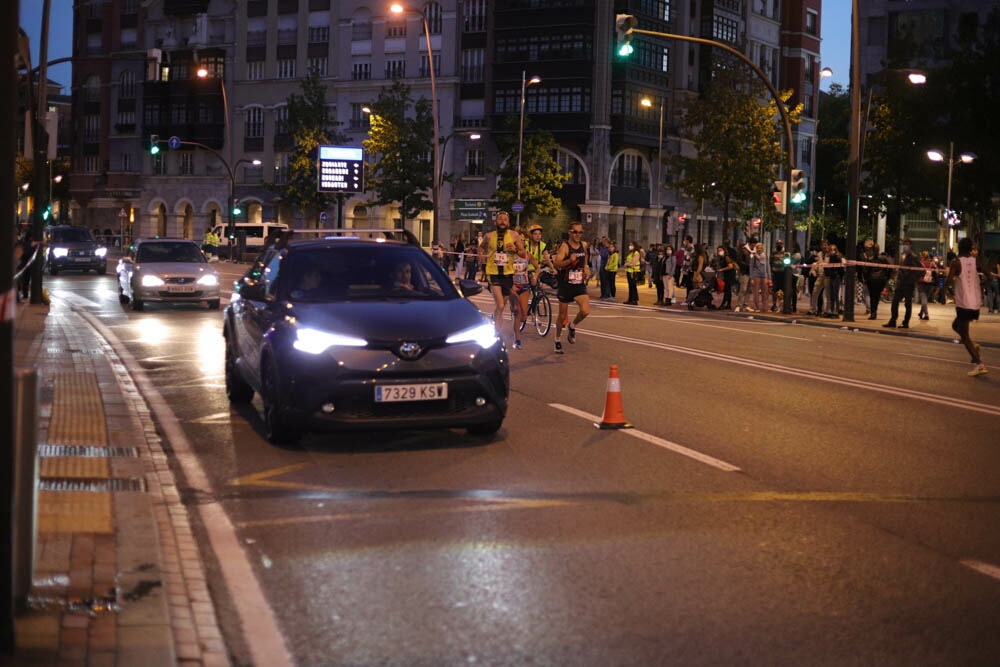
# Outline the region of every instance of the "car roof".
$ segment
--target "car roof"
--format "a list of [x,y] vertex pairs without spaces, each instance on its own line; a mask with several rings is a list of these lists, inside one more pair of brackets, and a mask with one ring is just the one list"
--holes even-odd
[[419,240],[410,231],[404,229],[361,228],[357,229],[332,229],[288,230],[278,235],[275,242],[277,247],[312,248],[355,245],[366,246],[387,246],[391,247],[410,246],[420,248]]
[[173,242],[171,243],[181,242],[197,244],[196,242],[190,239],[169,237],[144,237],[133,240],[133,244],[163,242]]

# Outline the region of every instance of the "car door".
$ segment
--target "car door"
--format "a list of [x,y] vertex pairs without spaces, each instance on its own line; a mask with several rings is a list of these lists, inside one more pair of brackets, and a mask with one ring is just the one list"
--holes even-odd
[[237,310],[233,312],[237,319],[238,337],[240,355],[249,368],[259,371],[263,339],[270,328],[274,318],[275,291],[281,260],[281,253],[271,249],[256,262],[244,277]]

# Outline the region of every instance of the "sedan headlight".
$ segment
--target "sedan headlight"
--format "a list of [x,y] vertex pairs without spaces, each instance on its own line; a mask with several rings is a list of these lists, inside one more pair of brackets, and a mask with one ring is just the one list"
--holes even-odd
[[197,284],[204,286],[214,286],[218,285],[219,281],[217,276],[213,274],[205,274],[197,280]]
[[296,339],[293,346],[297,350],[311,354],[320,354],[332,347],[364,347],[368,343],[363,339],[354,337],[310,328],[301,328],[296,330]]
[[107,248],[103,247],[98,247],[95,251],[95,255],[98,257],[105,257],[107,253]]
[[67,248],[59,247],[52,248],[52,253],[53,257],[58,258],[66,257],[69,252]]
[[483,323],[472,328],[453,334],[446,339],[446,343],[451,344],[466,342],[474,342],[484,349],[491,347],[499,341],[493,323]]
[[150,274],[144,274],[141,279],[141,285],[144,287],[157,287],[161,286],[165,284],[163,280],[158,276]]

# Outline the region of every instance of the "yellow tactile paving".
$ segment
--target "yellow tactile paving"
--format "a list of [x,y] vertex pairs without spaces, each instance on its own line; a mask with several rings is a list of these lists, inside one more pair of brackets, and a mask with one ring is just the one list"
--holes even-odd
[[39,491],[38,496],[38,533],[53,532],[73,532],[112,533],[111,492],[75,491]]
[[108,459],[97,457],[42,457],[40,461],[39,474],[41,478],[106,479],[110,476],[110,467]]
[[48,444],[84,445],[107,446],[107,433],[101,397],[96,377],[93,373],[61,372],[54,375],[52,417],[49,425],[48,436]]

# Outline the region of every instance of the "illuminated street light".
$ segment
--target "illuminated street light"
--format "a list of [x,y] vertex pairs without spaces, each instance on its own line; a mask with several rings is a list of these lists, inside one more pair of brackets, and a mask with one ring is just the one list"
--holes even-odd
[[[430,233],[430,242],[437,241],[439,206],[439,182],[440,178],[439,167],[439,126],[437,106],[436,80],[433,51],[432,47],[429,27],[426,15],[421,12],[412,11],[420,15],[423,23],[425,34],[429,71],[431,86],[433,126],[433,157],[432,202],[432,223]],[[408,9],[399,3],[393,3],[390,8],[391,13],[402,14]]]
[[[961,153],[958,158],[954,158],[954,143],[949,141],[949,153],[947,157],[940,151],[935,149],[927,151],[926,155],[932,162],[946,162],[948,166],[947,188],[945,214],[948,230],[947,248],[951,248],[954,244],[954,227],[957,222],[951,207],[951,198],[953,175],[953,169],[956,164],[970,164],[978,157],[973,153]],[[945,242],[944,235],[944,227],[940,227],[938,241],[940,246]]]
[[[523,147],[523,135],[525,108],[525,96],[527,86],[540,83],[541,79],[537,76],[533,76],[529,79],[526,79],[526,72],[522,69],[522,77],[520,103],[520,117],[519,140],[517,171],[516,202],[522,205],[521,198],[522,155]],[[516,225],[520,228],[520,211],[516,211]]]
[[[658,220],[658,224],[662,224],[662,208],[661,204],[662,178],[662,173],[663,131],[664,109],[663,97],[661,95],[659,107],[659,131],[658,140],[657,163],[656,204]],[[652,108],[653,104],[652,99],[645,97],[640,100],[641,107]],[[665,231],[661,233],[661,240],[666,240]]]

